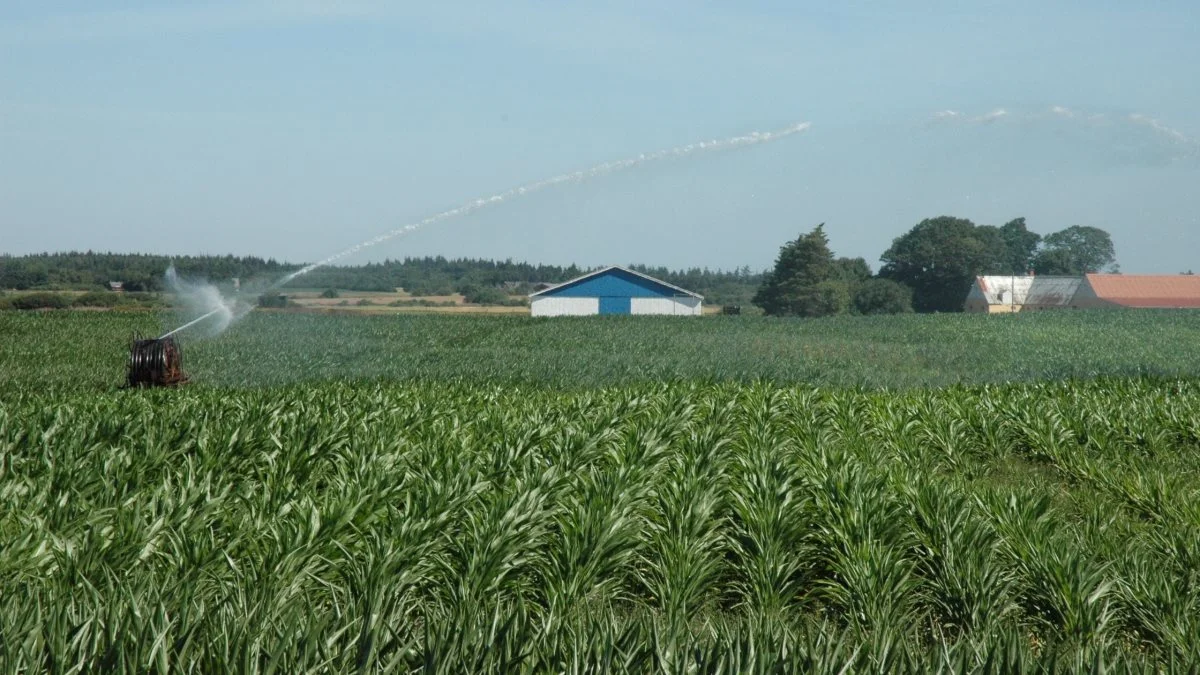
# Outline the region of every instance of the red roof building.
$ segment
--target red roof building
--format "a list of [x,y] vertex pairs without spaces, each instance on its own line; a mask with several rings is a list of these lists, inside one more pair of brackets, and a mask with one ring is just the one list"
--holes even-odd
[[1137,275],[1115,274],[1087,274],[1071,304],[1076,307],[1185,308],[1200,308],[1200,275]]

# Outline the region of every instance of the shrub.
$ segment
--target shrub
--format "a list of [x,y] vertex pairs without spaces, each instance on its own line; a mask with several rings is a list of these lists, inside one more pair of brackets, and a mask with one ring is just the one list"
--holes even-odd
[[71,303],[69,297],[62,294],[49,292],[39,292],[13,296],[9,301],[11,308],[21,310],[50,309],[60,309],[69,307]]
[[289,301],[287,296],[274,292],[270,292],[262,294],[258,299],[258,303],[260,307],[269,308],[284,308],[289,306]]
[[77,307],[113,307],[124,304],[128,304],[132,301],[117,293],[101,291],[95,291],[82,294],[74,298],[72,302],[72,306]]
[[512,298],[500,288],[485,286],[477,286],[470,285],[461,287],[460,291],[464,297],[465,302],[472,304],[500,306],[520,306],[526,304],[526,300],[522,298]]
[[320,297],[328,299],[335,299],[340,297],[340,295],[336,289],[332,288],[328,288],[320,294]]
[[912,313],[912,291],[907,286],[889,279],[876,278],[866,281],[858,288],[854,298],[854,308],[858,313],[866,315]]
[[395,307],[453,307],[458,304],[453,301],[435,301],[424,298],[415,298],[411,299],[402,299],[391,302],[388,306]]
[[839,281],[825,281],[813,285],[795,289],[793,293],[784,300],[788,308],[787,314],[795,316],[814,318],[819,317],[832,316],[845,312],[850,304],[850,294],[847,284]]

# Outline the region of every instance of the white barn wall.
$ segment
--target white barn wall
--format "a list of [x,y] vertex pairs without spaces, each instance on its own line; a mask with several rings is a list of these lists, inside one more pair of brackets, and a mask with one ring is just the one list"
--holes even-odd
[[631,315],[692,315],[699,316],[702,312],[702,301],[698,298],[686,296],[663,298],[637,297],[631,298]]
[[599,299],[594,297],[563,297],[545,296],[534,298],[531,302],[531,316],[578,316],[595,315],[599,313]]

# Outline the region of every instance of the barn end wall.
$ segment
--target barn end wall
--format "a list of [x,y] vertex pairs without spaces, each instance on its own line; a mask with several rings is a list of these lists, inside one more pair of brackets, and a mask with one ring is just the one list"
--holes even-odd
[[1089,282],[1085,280],[1081,285],[1072,300],[1070,306],[1079,309],[1087,309],[1108,308],[1117,306],[1116,304],[1099,297]]
[[531,302],[531,316],[578,316],[595,315],[599,313],[599,299],[594,297],[589,298],[583,297],[566,297],[548,296],[534,298]]
[[652,298],[631,298],[631,315],[670,315],[699,316],[702,312],[702,301],[698,298],[686,296],[678,297]]

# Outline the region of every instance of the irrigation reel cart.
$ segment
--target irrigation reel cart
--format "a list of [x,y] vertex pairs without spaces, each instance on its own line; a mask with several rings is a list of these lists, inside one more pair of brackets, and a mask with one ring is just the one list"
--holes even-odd
[[151,339],[143,339],[136,335],[132,339],[130,347],[130,355],[127,367],[127,388],[144,387],[173,387],[187,383],[188,379],[182,368],[182,351],[172,336],[227,309],[219,307],[157,338]]
[[182,350],[173,337],[169,336],[153,339],[141,339],[136,335],[131,341],[129,358],[127,368],[126,388],[153,387],[172,387],[184,384],[189,380],[182,368]]

